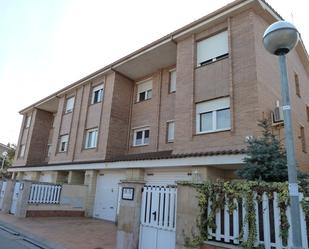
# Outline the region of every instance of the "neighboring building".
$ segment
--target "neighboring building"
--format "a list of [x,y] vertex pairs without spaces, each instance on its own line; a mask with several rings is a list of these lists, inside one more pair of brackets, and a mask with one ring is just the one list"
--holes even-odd
[[7,153],[11,148],[10,147],[4,144],[0,143],[0,156],[2,156],[2,153],[6,151]]
[[[225,179],[235,178],[234,170],[240,167],[243,162],[246,146],[245,141],[248,136],[258,136],[260,131],[257,125],[258,120],[267,117],[272,117],[274,121],[273,130],[282,140],[283,136],[280,108],[276,108],[280,97],[278,58],[269,54],[263,47],[262,38],[264,30],[272,23],[282,18],[267,4],[260,0],[238,0],[158,40],[72,84],[20,111],[24,117],[21,128],[14,166],[10,169],[17,179],[28,179],[46,182],[84,184],[89,186],[88,214],[113,221],[116,219],[119,181],[125,179],[143,180],[148,184],[162,185],[173,184],[178,180]],[[296,48],[287,57],[297,160],[302,171],[309,171],[307,145],[309,130],[309,86],[308,82],[309,64],[308,56],[301,39]]]

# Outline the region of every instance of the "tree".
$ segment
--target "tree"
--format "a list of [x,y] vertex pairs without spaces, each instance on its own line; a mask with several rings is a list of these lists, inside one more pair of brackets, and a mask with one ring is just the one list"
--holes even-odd
[[243,167],[235,173],[242,178],[249,180],[261,180],[269,182],[280,182],[288,180],[288,175],[286,154],[285,150],[281,145],[279,140],[272,134],[270,121],[266,119],[258,121],[258,126],[262,128],[262,135],[259,139],[254,137],[247,140],[248,147],[247,148],[247,155],[244,159],[245,163]]
[[[4,160],[4,168],[3,172],[0,172],[0,178],[3,177],[9,177],[11,173],[7,172],[7,168],[11,166],[13,162],[15,156],[16,146],[15,144],[9,144],[7,145],[10,149],[6,152],[8,152],[7,156]],[[0,155],[0,166],[2,166],[2,164],[3,160],[2,155]]]

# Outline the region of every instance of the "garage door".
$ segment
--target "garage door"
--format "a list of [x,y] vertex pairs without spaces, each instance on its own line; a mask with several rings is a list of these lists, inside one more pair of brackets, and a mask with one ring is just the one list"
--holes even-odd
[[50,183],[54,182],[53,181],[52,173],[50,172],[42,172],[39,179],[40,182]]
[[32,176],[31,173],[25,172],[23,176],[23,180],[32,180]]
[[191,168],[176,168],[170,169],[158,168],[156,169],[147,169],[145,172],[145,177],[146,185],[164,186],[171,185],[175,185],[177,181],[192,181]]
[[125,176],[125,171],[107,171],[102,173],[97,176],[97,180],[95,200],[94,209],[94,217],[115,222],[116,221],[118,205],[119,197],[119,181],[125,179],[126,175]]

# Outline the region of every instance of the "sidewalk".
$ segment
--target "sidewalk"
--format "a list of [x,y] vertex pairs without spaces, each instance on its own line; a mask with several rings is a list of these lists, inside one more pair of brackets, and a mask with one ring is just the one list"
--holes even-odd
[[55,217],[25,218],[16,218],[15,216],[7,214],[0,214],[0,225],[8,226],[12,229],[36,239],[36,240],[49,245],[54,244],[56,248],[77,249],[116,249],[116,228],[115,224],[108,222],[94,219],[77,217]]

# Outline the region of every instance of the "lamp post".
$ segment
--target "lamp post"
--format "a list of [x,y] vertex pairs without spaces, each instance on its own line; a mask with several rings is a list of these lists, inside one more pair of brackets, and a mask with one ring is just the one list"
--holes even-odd
[[8,154],[7,150],[6,152],[5,150],[2,154],[2,159],[1,172],[3,172],[3,169],[6,158]]
[[292,50],[298,42],[299,34],[294,25],[285,21],[278,21],[269,26],[265,31],[263,38],[264,46],[268,52],[279,57],[281,85],[282,104],[284,120],[285,138],[285,145],[287,157],[288,172],[289,192],[291,209],[291,215],[292,239],[293,243],[292,248],[302,248],[302,242],[300,220],[299,197],[295,153],[294,147],[293,132],[289,91],[286,62],[286,54]]

